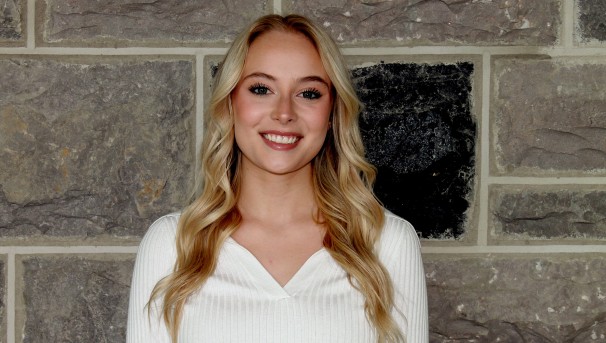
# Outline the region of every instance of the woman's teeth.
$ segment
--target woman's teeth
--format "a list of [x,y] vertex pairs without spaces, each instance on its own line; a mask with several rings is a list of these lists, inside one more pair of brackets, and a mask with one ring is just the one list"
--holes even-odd
[[285,136],[273,134],[263,134],[263,137],[268,140],[279,144],[294,144],[297,140],[298,142],[299,138],[295,136]]

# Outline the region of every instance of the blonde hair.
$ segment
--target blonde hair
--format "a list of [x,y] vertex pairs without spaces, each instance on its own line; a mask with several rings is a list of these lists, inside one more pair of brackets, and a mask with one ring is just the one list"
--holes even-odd
[[364,151],[358,126],[358,116],[361,106],[351,82],[348,69],[338,48],[330,36],[307,19],[297,15],[282,16],[270,15],[260,18],[236,38],[228,52],[216,76],[206,122],[204,140],[201,153],[201,183],[198,197],[181,213],[176,240],[177,258],[173,272],[155,285],[148,306],[149,311],[154,300],[162,299],[161,313],[174,343],[176,343],[185,302],[191,294],[200,289],[215,270],[220,249],[224,242],[238,227],[242,218],[236,205],[240,187],[240,153],[234,141],[234,120],[229,96],[239,82],[249,47],[256,38],[264,33],[274,30],[303,34],[314,44],[333,86],[334,99],[331,121],[331,129],[320,152],[312,161],[314,193],[318,208],[317,218],[323,218],[326,229],[324,245],[334,259],[347,273],[350,283],[364,295],[366,316],[376,329],[379,343],[405,341],[390,313],[393,305],[393,287],[388,273],[375,254],[374,248],[384,221],[383,209],[371,190],[376,174],[374,167],[364,160]]

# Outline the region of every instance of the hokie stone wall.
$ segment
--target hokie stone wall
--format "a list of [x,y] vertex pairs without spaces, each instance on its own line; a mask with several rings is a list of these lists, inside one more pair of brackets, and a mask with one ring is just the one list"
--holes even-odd
[[125,335],[130,274],[139,240],[156,217],[183,207],[192,188],[205,106],[214,68],[236,33],[249,21],[265,13],[303,13],[327,29],[344,49],[360,98],[367,104],[360,120],[369,160],[379,169],[376,191],[386,207],[413,222],[422,240],[429,298],[430,342],[606,342],[606,6],[603,0],[436,0],[346,1],[329,0],[221,1],[166,0],[161,1],[7,0],[0,3],[0,317],[0,342],[122,342]]

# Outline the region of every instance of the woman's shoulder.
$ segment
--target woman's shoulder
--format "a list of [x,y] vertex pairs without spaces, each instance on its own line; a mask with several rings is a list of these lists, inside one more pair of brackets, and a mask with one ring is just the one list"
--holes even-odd
[[175,212],[163,216],[155,220],[149,227],[140,243],[140,247],[161,245],[166,247],[166,244],[170,242],[174,242],[176,236],[177,228],[180,216],[180,212]]
[[176,229],[177,225],[182,212],[174,212],[169,214],[164,215],[156,219],[150,226],[148,231],[153,230],[165,230]]
[[405,239],[412,239],[418,241],[418,236],[412,224],[406,220],[393,213],[388,210],[384,210],[385,221],[384,222],[381,234],[382,240],[385,239],[391,240],[398,239],[396,240]]
[[403,254],[414,254],[418,253],[420,246],[419,238],[412,224],[406,220],[387,210],[385,210],[385,219],[378,244],[377,249],[382,260],[397,260],[401,258]]

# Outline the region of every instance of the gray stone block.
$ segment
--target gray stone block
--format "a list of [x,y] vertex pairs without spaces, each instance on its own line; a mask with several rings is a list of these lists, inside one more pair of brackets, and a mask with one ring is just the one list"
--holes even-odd
[[428,290],[430,325],[430,342],[533,342],[538,343],[603,341],[606,336],[606,276],[603,271],[606,266],[606,255],[565,255],[522,257],[509,255],[491,256],[435,256],[424,256]]
[[26,0],[6,0],[2,2],[0,13],[0,45],[13,45],[17,42],[24,42],[25,37],[24,33],[25,29],[25,8]]
[[554,45],[558,40],[558,32],[560,25],[560,2],[556,0],[535,1],[531,0],[507,0],[485,1],[468,0],[454,1],[431,0],[427,1],[410,0],[345,2],[340,0],[308,0],[296,1],[283,1],[284,13],[294,12],[306,15],[325,27],[338,42],[349,44],[383,41],[386,45],[441,44],[514,45]]
[[7,313],[6,309],[7,293],[6,287],[7,281],[7,261],[6,255],[0,255],[0,342],[4,342],[4,337],[6,337],[7,321]]
[[219,44],[224,45],[229,41],[247,24],[258,17],[271,11],[266,1],[232,0],[216,2],[210,1],[178,0],[130,2],[131,1],[44,0],[37,7],[37,25],[39,34],[39,44],[67,46],[135,46],[158,45]]
[[493,236],[507,240],[524,239],[589,239],[593,240],[606,239],[606,188],[576,188],[559,189],[525,186],[496,186],[491,188],[490,192],[492,220]]
[[133,266],[133,255],[115,255],[113,256],[26,256],[18,257],[18,286],[23,292],[23,303],[17,306],[25,311],[17,313],[17,331],[23,333],[22,343],[72,342],[124,342],[125,338],[131,274]]
[[603,88],[606,83],[606,65],[604,61],[574,58],[535,59],[531,58],[497,58],[493,63],[493,95],[491,103],[491,111],[496,145],[493,149],[496,159],[495,171],[502,174],[512,174],[539,175],[554,174],[563,175],[581,172],[593,175],[606,173],[606,117],[604,113],[606,106],[606,93]]
[[585,42],[595,40],[602,42],[606,42],[606,3],[602,0],[577,0],[578,15],[577,22],[577,34],[580,41]]
[[181,208],[191,189],[194,165],[194,94],[193,61],[188,59],[165,59],[139,60],[127,57],[94,59],[61,57],[19,58],[0,58],[0,84],[5,85],[0,90],[0,161],[0,235],[4,241],[48,242],[86,239],[90,240],[111,239],[121,241],[130,236],[137,240],[153,220],[161,215]]

